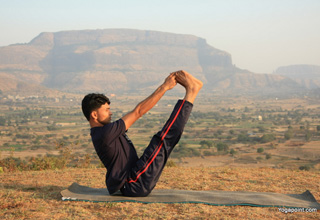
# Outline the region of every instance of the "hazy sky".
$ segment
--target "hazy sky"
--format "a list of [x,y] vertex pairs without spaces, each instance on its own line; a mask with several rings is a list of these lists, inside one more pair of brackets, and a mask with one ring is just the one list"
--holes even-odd
[[66,30],[98,29],[115,28],[125,28],[160,31],[195,35],[206,39],[211,46],[228,52],[232,55],[233,63],[238,67],[260,73],[270,73],[280,66],[296,64],[309,64],[320,65],[320,0],[197,0],[83,0],[0,0],[0,46],[18,43],[26,43],[42,32],[54,32]]

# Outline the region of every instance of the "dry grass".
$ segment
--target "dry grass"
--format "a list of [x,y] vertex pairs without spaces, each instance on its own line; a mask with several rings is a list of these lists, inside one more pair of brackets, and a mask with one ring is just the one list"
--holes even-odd
[[[61,201],[60,191],[64,189],[73,182],[93,187],[104,187],[104,181],[105,169],[66,169],[55,171],[51,170],[43,171],[4,173],[0,174],[0,219],[7,219],[130,219],[320,219],[320,213],[298,213],[286,214],[279,212],[277,208],[264,208],[241,206],[213,206],[201,204],[151,204],[129,203],[102,203]],[[301,193],[308,189],[312,192],[318,201],[320,201],[320,171],[304,171],[264,168],[241,168],[219,167],[212,168],[198,167],[170,167],[165,169],[159,182],[157,188],[200,190],[250,191],[288,193]]]

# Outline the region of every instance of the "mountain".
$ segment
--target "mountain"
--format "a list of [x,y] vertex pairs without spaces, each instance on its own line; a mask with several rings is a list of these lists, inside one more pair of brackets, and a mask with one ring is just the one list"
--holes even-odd
[[284,76],[292,79],[301,85],[309,89],[316,89],[320,88],[320,66],[312,65],[291,65],[289,66],[284,66],[280,67],[274,72],[275,74]]
[[[104,92],[108,93],[139,92],[154,89],[170,72],[181,69],[186,70],[205,82],[204,91],[225,94],[253,94],[262,93],[266,94],[288,92],[306,89],[299,82],[282,75],[266,74],[257,74],[239,68],[232,64],[231,54],[215,48],[207,44],[205,39],[190,35],[177,34],[154,31],[123,29],[105,29],[100,30],[63,31],[52,33],[42,33],[27,44],[17,44],[4,47],[0,47],[0,77],[43,86],[63,91],[78,92]],[[8,86],[0,89],[9,90]],[[15,82],[11,89],[15,89]]]

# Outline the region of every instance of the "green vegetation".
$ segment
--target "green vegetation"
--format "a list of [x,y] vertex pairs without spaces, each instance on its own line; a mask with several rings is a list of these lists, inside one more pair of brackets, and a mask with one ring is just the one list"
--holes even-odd
[[287,140],[291,140],[289,139],[293,138],[294,135],[292,127],[290,125],[290,127],[284,134],[284,138]]
[[257,153],[261,153],[264,152],[264,148],[261,147],[257,149]]

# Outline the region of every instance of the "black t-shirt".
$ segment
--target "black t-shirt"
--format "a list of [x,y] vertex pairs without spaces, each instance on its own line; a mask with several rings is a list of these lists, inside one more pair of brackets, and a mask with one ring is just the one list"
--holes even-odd
[[98,155],[100,159],[104,165],[107,169],[106,179],[106,183],[109,193],[112,194],[121,188],[127,178],[128,172],[129,169],[134,166],[138,158],[136,151],[132,143],[126,134],[125,122],[121,119],[117,120],[117,121],[107,124],[102,127],[95,127],[91,128],[91,136],[93,144]]

